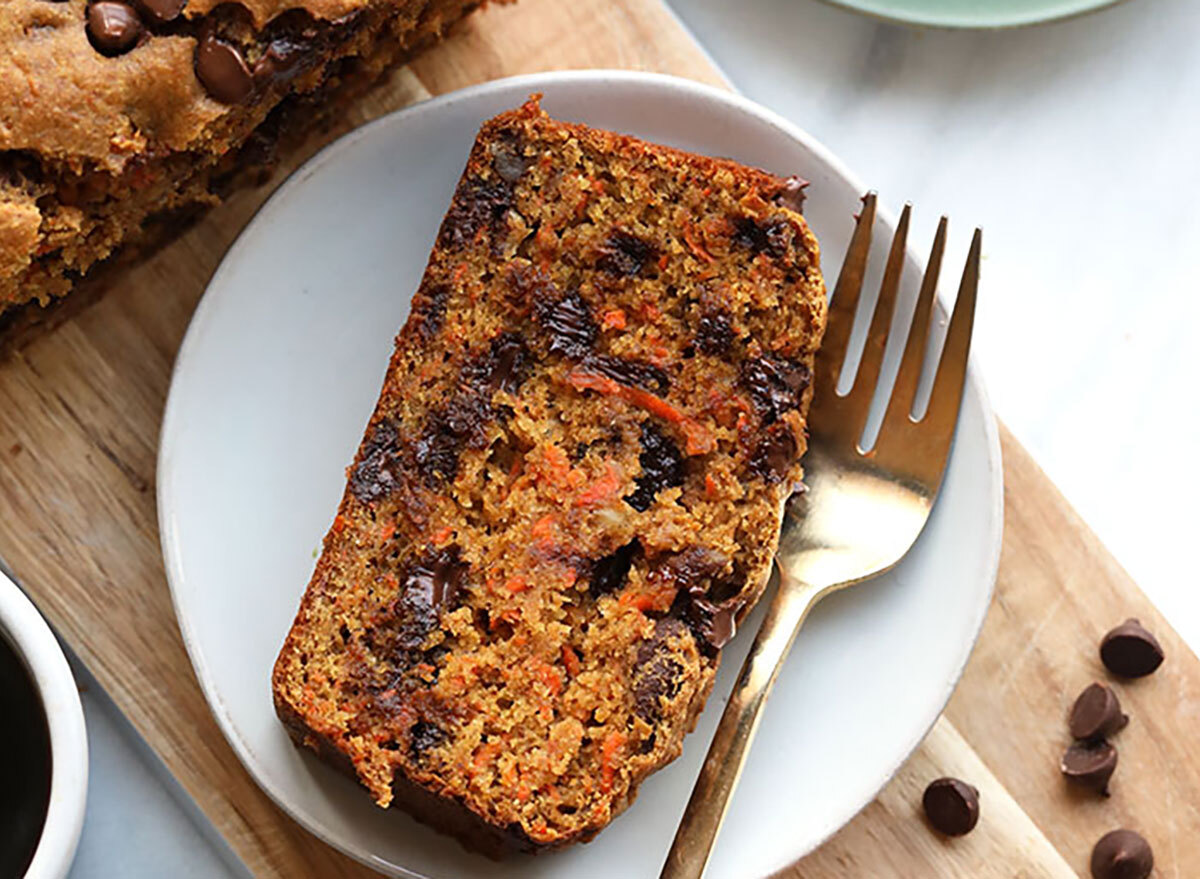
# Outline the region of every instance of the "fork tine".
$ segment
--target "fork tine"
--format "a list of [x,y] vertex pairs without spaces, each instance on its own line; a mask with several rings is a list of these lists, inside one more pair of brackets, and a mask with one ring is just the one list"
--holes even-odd
[[848,397],[856,402],[864,420],[874,395],[882,367],[893,317],[905,259],[912,204],[907,203],[902,212],[892,241],[866,341],[854,382]]
[[818,379],[832,388],[836,388],[844,361],[856,314],[869,254],[876,209],[877,194],[872,190],[864,196],[855,228],[830,304],[824,340],[818,354]]
[[939,222],[917,302],[915,306],[901,363],[881,430],[881,434],[897,419],[910,419],[921,376],[932,318],[933,305],[939,280],[948,228],[948,217],[942,216]]
[[940,358],[927,413],[921,420],[951,436],[958,417],[970,348],[980,270],[982,232],[978,227],[975,231]]

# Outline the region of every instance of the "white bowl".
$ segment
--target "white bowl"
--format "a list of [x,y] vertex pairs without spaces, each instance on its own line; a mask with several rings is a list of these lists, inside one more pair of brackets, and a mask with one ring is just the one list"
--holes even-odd
[[84,822],[88,772],[88,751],[83,712],[75,679],[55,636],[36,608],[12,581],[0,572],[0,636],[8,642],[19,660],[23,662],[43,705],[50,738],[51,766],[50,800],[41,835],[24,879],[59,879],[66,876],[74,858]]

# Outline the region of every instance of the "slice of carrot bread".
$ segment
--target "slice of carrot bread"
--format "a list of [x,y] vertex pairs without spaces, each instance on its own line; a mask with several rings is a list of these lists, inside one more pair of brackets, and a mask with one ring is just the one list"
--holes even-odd
[[590,838],[631,802],[641,780],[676,757],[713,684],[719,653],[766,584],[785,499],[800,480],[810,373],[824,325],[825,298],[816,242],[799,211],[802,182],[551,119],[533,101],[484,124],[444,221],[316,569],[273,672],[276,709],[295,739],[354,772],[382,807],[394,802],[486,854],[540,850]]

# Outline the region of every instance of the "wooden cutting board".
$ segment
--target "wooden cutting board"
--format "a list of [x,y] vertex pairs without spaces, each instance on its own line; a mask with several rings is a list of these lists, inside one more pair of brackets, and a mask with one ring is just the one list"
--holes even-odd
[[[1161,877],[1197,875],[1200,851],[1200,664],[1008,432],[1002,430],[1006,493],[1005,541],[996,596],[976,651],[949,708],[919,750],[875,802],[821,849],[785,873],[790,877],[1060,877],[1086,874],[1090,847],[1105,831],[1122,825],[1140,829],[1154,844]],[[276,808],[245,773],[211,718],[180,640],[160,559],[154,489],[157,436],[173,359],[194,307],[225,250],[287,168],[267,188],[239,194],[153,258],[116,275],[102,301],[26,344],[0,366],[0,556],[255,875],[277,877],[364,877],[373,874],[317,841]],[[724,85],[723,78],[660,0],[524,0],[515,7],[493,6],[476,16],[445,45],[395,73],[385,86],[362,100],[337,129],[314,139],[307,153],[357,123],[431,95],[501,76],[561,68],[614,67],[662,71]],[[1133,722],[1119,737],[1120,765],[1110,799],[1075,796],[1058,778],[1057,759],[1066,742],[1065,713],[1078,689],[1105,675],[1095,652],[1099,634],[1128,616],[1138,616],[1159,635],[1169,658],[1156,676],[1117,687]],[[956,774],[982,790],[982,819],[974,834],[951,842],[933,835],[920,820],[919,795],[929,779]]]

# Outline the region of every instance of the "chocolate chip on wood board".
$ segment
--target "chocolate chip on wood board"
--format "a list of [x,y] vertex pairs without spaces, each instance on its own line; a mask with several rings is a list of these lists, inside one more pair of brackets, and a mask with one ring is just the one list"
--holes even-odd
[[959,779],[944,777],[935,780],[928,785],[923,795],[922,804],[929,823],[936,830],[948,836],[960,836],[969,833],[977,824],[980,812],[979,805],[979,793],[977,789]]
[[1128,716],[1123,713],[1118,698],[1111,688],[1101,683],[1093,683],[1083,690],[1075,701],[1071,709],[1068,722],[1069,730],[1073,738],[1085,741],[1095,741],[1111,735],[1123,729],[1128,724]]
[[1094,879],[1146,879],[1153,869],[1154,861],[1151,847],[1141,835],[1131,830],[1121,829],[1109,832],[1098,841],[1093,850],[1090,863],[1091,873]]
[[1116,749],[1109,742],[1101,741],[1093,744],[1073,744],[1064,753],[1060,763],[1060,770],[1067,781],[1076,786],[1095,791],[1105,796],[1109,796],[1108,785],[1117,765],[1118,758]]
[[1103,663],[1109,671],[1119,676],[1133,678],[1146,676],[1155,671],[1163,662],[1164,652],[1156,638],[1142,626],[1139,620],[1130,618],[1104,635],[1100,645],[1100,655]]

